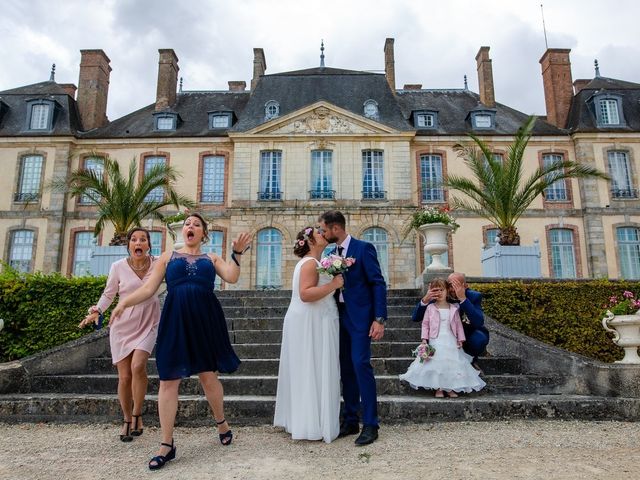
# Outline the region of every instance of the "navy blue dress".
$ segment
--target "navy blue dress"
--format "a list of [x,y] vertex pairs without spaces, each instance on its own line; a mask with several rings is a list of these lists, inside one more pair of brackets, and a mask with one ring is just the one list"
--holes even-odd
[[174,252],[167,265],[165,276],[167,292],[162,311],[159,327],[156,350],[156,361],[160,380],[171,380],[183,378],[202,372],[213,371],[228,373],[234,372],[238,368],[240,361],[230,343],[226,322],[222,308],[214,292],[214,285],[216,274],[214,264],[206,254],[193,255]]

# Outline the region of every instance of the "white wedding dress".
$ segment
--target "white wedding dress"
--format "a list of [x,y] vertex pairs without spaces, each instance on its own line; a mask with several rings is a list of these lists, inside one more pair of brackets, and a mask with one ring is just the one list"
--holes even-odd
[[[332,294],[314,302],[305,303],[300,299],[299,290],[300,271],[303,264],[309,261],[318,262],[312,257],[303,257],[294,268],[291,302],[284,319],[274,421],[275,426],[284,427],[294,440],[323,440],[328,443],[335,439],[339,432],[340,386],[339,347],[339,318],[336,304]],[[323,285],[331,282],[331,277],[321,274],[318,284]]]

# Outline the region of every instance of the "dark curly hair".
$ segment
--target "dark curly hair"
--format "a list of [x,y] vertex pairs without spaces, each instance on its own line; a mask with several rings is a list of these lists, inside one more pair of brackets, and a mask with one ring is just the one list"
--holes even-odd
[[[297,234],[293,252],[297,256],[301,258],[305,256],[310,250],[309,244],[315,245],[316,241],[313,235],[313,227],[309,226],[304,228]],[[310,230],[309,234],[305,233]]]

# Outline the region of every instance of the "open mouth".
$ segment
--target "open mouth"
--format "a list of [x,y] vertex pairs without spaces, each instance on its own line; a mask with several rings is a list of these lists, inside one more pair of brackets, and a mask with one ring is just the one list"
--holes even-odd
[[136,249],[135,247],[134,253],[137,255],[141,255],[143,254],[143,250],[139,247],[137,247]]
[[188,240],[192,240],[193,239],[195,235],[194,232],[190,231],[188,231],[186,236]]

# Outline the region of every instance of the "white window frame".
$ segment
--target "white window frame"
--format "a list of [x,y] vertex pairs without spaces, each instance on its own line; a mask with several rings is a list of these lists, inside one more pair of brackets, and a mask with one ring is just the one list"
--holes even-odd
[[573,230],[565,228],[553,228],[549,230],[549,249],[551,257],[552,273],[553,278],[577,278],[577,271],[575,247]]
[[[544,200],[551,202],[555,201],[564,202],[570,201],[569,199],[567,180],[564,179],[558,180],[544,190]],[[556,163],[564,161],[564,155],[555,153],[547,153],[542,155],[543,168],[545,168]]]
[[20,202],[26,202],[38,200],[40,196],[42,178],[42,174],[44,167],[44,156],[37,154],[32,155],[25,155],[21,157],[19,185],[13,201]]
[[281,275],[282,257],[282,234],[276,228],[267,228],[258,232],[257,237],[257,248],[256,287],[260,289],[279,289],[282,285]]
[[620,277],[624,279],[640,279],[640,230],[636,227],[618,227],[616,230],[616,236],[618,252],[618,256],[620,264]]
[[21,229],[23,230],[13,230],[10,234],[9,260],[8,262],[11,267],[22,273],[30,273],[32,270],[33,254],[35,243],[35,234],[33,230]]
[[[167,158],[162,155],[152,155],[144,157],[143,162],[144,175],[146,176],[149,171],[154,167],[158,165],[167,165]],[[163,187],[157,187],[150,192],[145,198],[145,202],[157,201],[160,202],[164,200],[165,193]]]
[[362,150],[362,191],[363,199],[367,200],[376,199],[385,199],[386,197],[384,178],[384,150]]
[[201,203],[219,204],[224,203],[225,187],[225,174],[226,158],[222,155],[208,155],[203,157],[202,172],[202,181],[200,199]]
[[443,156],[440,154],[420,154],[420,171],[421,193],[421,203],[441,203],[445,201],[444,190],[442,186],[443,178]]
[[90,269],[90,260],[93,249],[97,242],[97,240],[92,231],[84,231],[80,232],[75,232],[74,241],[73,263],[72,274],[75,276],[87,276],[91,274]]

